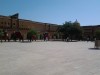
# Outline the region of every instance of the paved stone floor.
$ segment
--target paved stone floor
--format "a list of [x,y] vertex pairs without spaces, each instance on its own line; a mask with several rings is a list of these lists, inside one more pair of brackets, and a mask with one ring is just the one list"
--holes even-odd
[[32,43],[26,42],[23,43],[19,42],[6,42],[0,43],[0,75],[100,75],[100,50],[96,49],[94,49],[94,43],[92,42],[70,42],[52,41],[44,42],[39,41],[35,42],[30,42]]

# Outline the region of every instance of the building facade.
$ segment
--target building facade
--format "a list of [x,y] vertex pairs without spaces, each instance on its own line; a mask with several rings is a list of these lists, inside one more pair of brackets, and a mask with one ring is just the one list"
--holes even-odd
[[33,29],[37,31],[39,33],[37,34],[42,34],[46,32],[46,33],[50,34],[49,35],[51,39],[52,37],[55,33],[57,30],[59,26],[56,24],[45,23],[37,22],[29,20],[21,19],[14,17],[8,16],[4,16],[0,15],[0,29],[2,29],[8,33],[9,37],[11,37],[11,34],[15,31],[19,31],[22,35],[24,38],[25,40],[27,36],[27,32],[31,29]]
[[[49,38],[51,39],[59,28],[60,26],[61,25],[46,23],[36,22],[34,21],[22,19],[19,19],[18,16],[14,15],[15,16],[6,16],[0,15],[0,29],[2,29],[8,33],[9,37],[11,37],[11,34],[15,31],[19,31],[22,35],[25,40],[27,37],[27,32],[31,29],[33,29],[37,31],[39,35],[40,34],[47,33],[49,34]],[[96,26],[93,25],[91,26],[82,26],[83,32],[84,30],[83,35],[84,37],[88,37],[93,38],[95,36],[95,32],[96,30],[100,30],[100,25],[94,25]]]

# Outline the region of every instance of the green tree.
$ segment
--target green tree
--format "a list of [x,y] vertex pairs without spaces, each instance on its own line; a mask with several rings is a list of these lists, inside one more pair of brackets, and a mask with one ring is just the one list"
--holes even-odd
[[70,22],[66,22],[60,27],[59,32],[61,32],[66,35],[69,35],[72,27],[72,23]]
[[100,40],[100,30],[97,30],[95,33],[96,39],[99,40]]
[[77,20],[73,23],[73,27],[74,31],[73,29],[74,35],[73,33],[74,37],[74,38],[78,39],[82,39],[83,29],[81,27],[79,22],[77,22]]
[[32,38],[33,35],[37,37],[37,31],[33,29],[30,29],[27,34],[27,39],[30,39],[31,42]]
[[72,32],[72,27],[73,23],[71,21],[67,22],[67,21],[59,28],[59,32],[62,33],[62,39],[65,40],[66,40],[66,38],[71,36]]
[[0,38],[2,43],[2,39],[4,38],[1,38],[5,35],[4,34],[3,30],[0,29]]
[[60,31],[63,35],[63,37],[65,40],[68,36],[71,40],[74,39],[80,39],[82,35],[82,28],[80,27],[80,23],[76,22],[76,20],[73,24],[70,20],[69,22],[65,22],[59,29],[59,33]]

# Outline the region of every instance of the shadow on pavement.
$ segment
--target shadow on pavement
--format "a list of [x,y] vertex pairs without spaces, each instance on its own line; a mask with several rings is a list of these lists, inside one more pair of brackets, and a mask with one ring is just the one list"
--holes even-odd
[[100,48],[89,48],[89,50],[100,50]]
[[22,41],[19,43],[32,43],[29,41]]

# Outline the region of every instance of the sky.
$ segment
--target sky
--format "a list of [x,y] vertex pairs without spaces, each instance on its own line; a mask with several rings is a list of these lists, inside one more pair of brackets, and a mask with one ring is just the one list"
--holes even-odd
[[100,0],[0,0],[0,15],[2,15],[7,16],[12,15],[16,13],[19,13],[19,18],[21,19],[25,19],[39,22],[48,23],[56,24],[61,25],[65,23],[65,21],[70,21],[74,22],[77,18],[78,22],[82,25],[80,26],[93,25],[99,25],[100,23]]

